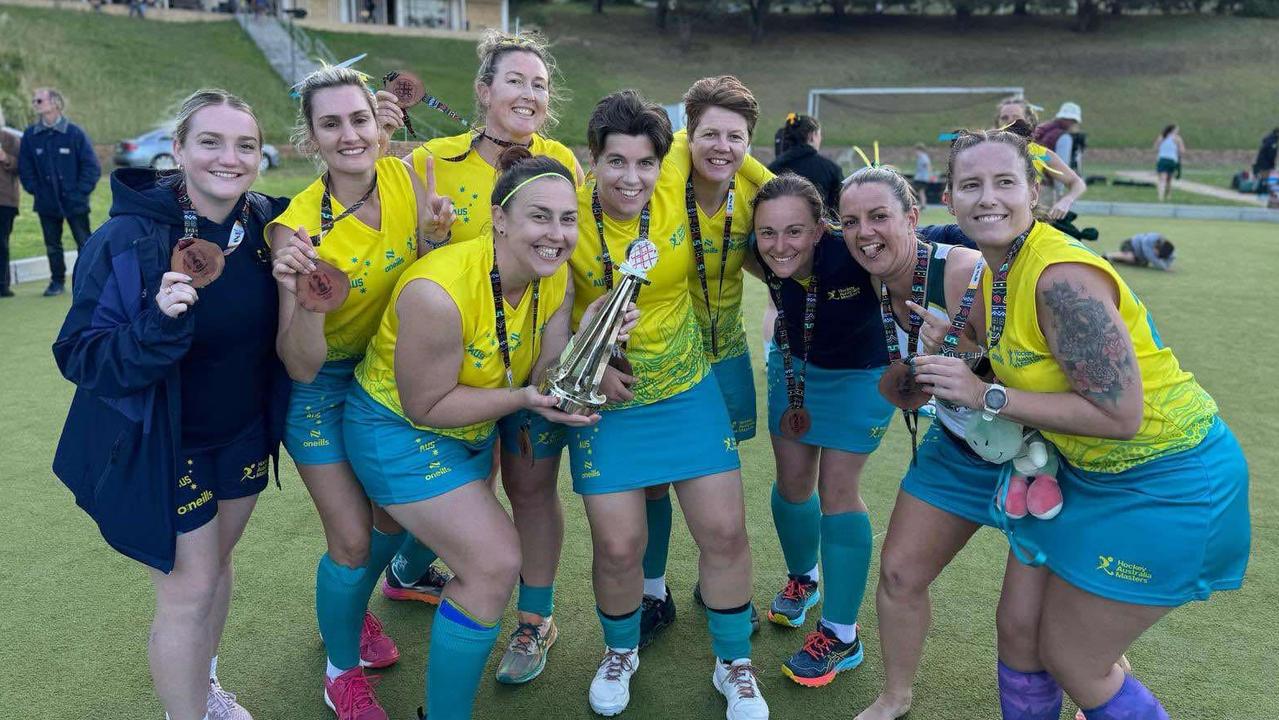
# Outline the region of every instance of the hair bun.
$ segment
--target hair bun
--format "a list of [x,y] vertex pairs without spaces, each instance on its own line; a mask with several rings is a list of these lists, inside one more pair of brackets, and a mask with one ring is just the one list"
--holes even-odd
[[502,150],[497,159],[497,166],[500,171],[506,171],[520,162],[534,156],[529,149],[520,145],[513,145]]
[[1032,137],[1035,129],[1024,119],[1018,119],[1003,129],[1006,131],[1022,137],[1028,139]]

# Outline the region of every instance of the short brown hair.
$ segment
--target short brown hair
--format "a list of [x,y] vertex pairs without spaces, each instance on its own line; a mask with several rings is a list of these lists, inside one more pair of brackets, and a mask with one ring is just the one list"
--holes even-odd
[[812,214],[814,221],[820,224],[828,220],[822,197],[813,183],[803,176],[787,171],[766,182],[759,190],[752,202],[752,209],[757,212],[759,206],[764,202],[783,197],[797,197],[806,202]]
[[604,148],[608,135],[615,134],[638,136],[646,136],[652,143],[656,156],[661,160],[669,152],[673,139],[672,125],[666,111],[659,105],[645,99],[636,89],[626,89],[608,95],[597,104],[588,120],[587,139],[592,159],[598,159]]
[[711,107],[719,107],[737,114],[746,119],[748,134],[752,135],[759,116],[759,104],[749,89],[734,76],[729,75],[702,78],[694,83],[683,96],[683,100],[689,131],[695,131],[704,113]]

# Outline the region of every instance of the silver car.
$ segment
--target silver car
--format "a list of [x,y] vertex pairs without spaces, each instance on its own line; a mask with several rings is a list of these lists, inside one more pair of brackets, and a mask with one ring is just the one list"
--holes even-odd
[[[149,167],[160,170],[176,169],[177,163],[172,154],[173,134],[171,129],[161,128],[150,131],[132,139],[122,141],[115,146],[114,162],[117,167]],[[264,144],[262,148],[262,158],[259,168],[259,172],[266,172],[269,168],[278,167],[280,160],[278,151],[273,145]]]

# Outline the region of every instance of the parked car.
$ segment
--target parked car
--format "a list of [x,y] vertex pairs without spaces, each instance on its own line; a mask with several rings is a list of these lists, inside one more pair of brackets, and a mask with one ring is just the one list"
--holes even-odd
[[[132,139],[124,140],[117,144],[114,156],[114,164],[119,167],[149,167],[161,170],[175,169],[178,165],[172,154],[173,134],[171,129],[161,128],[150,131]],[[259,168],[260,172],[266,172],[269,168],[278,167],[280,160],[278,151],[273,145],[264,144],[262,148],[263,156]]]

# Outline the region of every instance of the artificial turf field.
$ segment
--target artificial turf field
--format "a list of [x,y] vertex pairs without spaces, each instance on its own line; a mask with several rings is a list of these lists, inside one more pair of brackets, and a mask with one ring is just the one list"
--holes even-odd
[[[112,552],[48,468],[73,387],[59,376],[49,350],[70,300],[39,298],[43,285],[28,283],[0,305],[0,604],[0,718],[114,720],[164,717],[150,687],[145,650],[153,593],[143,567]],[[1095,217],[1105,251],[1137,231],[1162,230],[1178,244],[1175,274],[1127,268],[1123,274],[1154,313],[1161,335],[1213,395],[1246,451],[1252,470],[1253,555],[1245,588],[1181,608],[1153,628],[1128,653],[1137,671],[1177,720],[1271,720],[1279,716],[1276,692],[1279,586],[1275,579],[1279,493],[1269,481],[1279,457],[1274,371],[1279,342],[1273,323],[1279,225]],[[320,700],[324,659],[313,616],[314,567],[324,545],[318,517],[288,461],[282,463],[284,488],[265,491],[237,553],[237,585],[218,666],[221,679],[260,720],[307,720],[333,717]],[[917,684],[911,717],[920,720],[996,719],[994,612],[1008,545],[998,533],[984,529],[934,585],[934,622]],[[543,676],[514,690],[491,681],[498,654],[491,657],[475,713],[481,718],[590,718],[585,695],[603,642],[591,599],[589,534],[579,500],[560,477],[568,528],[556,599],[560,637]],[[689,597],[696,573],[695,548],[677,512],[668,575],[679,609],[679,621],[643,654],[626,718],[722,718],[724,702],[710,686],[711,659],[705,621]],[[861,618],[868,658],[863,666],[819,690],[803,689],[781,676],[778,663],[802,644],[803,632],[765,624],[756,638],[754,657],[774,718],[850,718],[875,698],[881,681],[873,572]],[[411,719],[422,701],[423,667],[433,612],[424,604],[392,604],[377,594],[371,604],[401,648],[401,662],[382,674],[379,694],[392,719]],[[763,608],[785,577],[768,507],[774,465],[766,437],[744,443],[741,452],[754,559],[756,604]],[[880,542],[909,453],[907,436],[899,420],[868,464],[861,486]],[[756,338],[763,293],[757,282],[747,280],[748,334]],[[763,414],[762,360],[758,340],[751,341]],[[941,222],[946,216],[930,211],[928,221]]]

